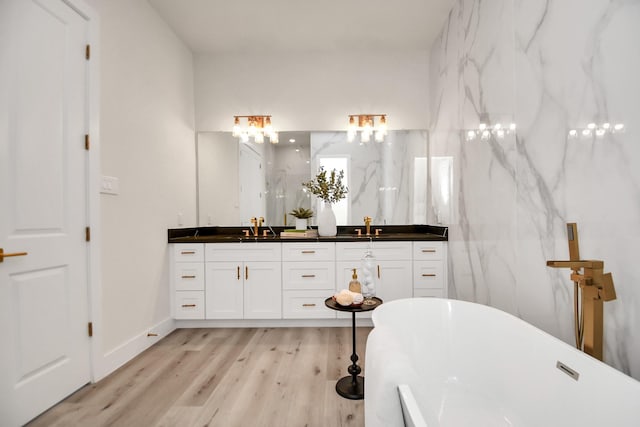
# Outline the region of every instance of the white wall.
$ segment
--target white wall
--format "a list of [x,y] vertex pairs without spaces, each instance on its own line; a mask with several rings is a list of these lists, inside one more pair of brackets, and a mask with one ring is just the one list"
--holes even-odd
[[99,329],[105,363],[111,367],[97,367],[99,371],[108,371],[135,354],[148,343],[146,333],[153,328],[170,323],[168,266],[167,229],[178,225],[178,212],[182,213],[184,225],[195,225],[195,153],[193,85],[193,59],[191,53],[144,0],[86,0],[100,15],[100,85],[101,93],[100,112],[101,164],[102,174],[120,178],[120,195],[101,195],[102,238],[101,255],[102,319],[94,319]]
[[425,129],[428,124],[428,52],[420,51],[401,52],[367,52],[307,53],[260,55],[235,54],[197,55],[195,61],[196,129],[200,131],[231,131],[234,115],[271,114],[274,126],[277,130],[336,130],[347,129],[348,115],[361,113],[388,114],[389,129]]

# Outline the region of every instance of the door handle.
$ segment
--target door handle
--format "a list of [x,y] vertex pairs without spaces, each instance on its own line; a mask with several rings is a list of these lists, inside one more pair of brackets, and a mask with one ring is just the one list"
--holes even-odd
[[10,257],[25,256],[29,254],[26,252],[5,253],[4,254],[4,250],[1,247],[0,249],[0,263],[4,261],[2,260],[6,257]]

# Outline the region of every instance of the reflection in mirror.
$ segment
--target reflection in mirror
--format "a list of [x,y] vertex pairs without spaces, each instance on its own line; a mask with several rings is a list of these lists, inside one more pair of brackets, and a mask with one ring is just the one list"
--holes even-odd
[[426,224],[427,214],[427,132],[423,130],[390,131],[384,142],[347,142],[347,132],[280,132],[280,144],[241,143],[228,132],[200,132],[197,139],[198,171],[198,214],[200,226],[214,225],[227,226],[248,225],[251,217],[264,216],[265,224],[276,226],[293,225],[295,219],[287,214],[297,207],[312,208],[316,214],[310,222],[314,226],[321,204],[303,189],[302,183],[314,177],[320,165],[328,169],[345,169],[345,180],[350,190],[347,198],[334,207],[339,225],[361,225],[365,216],[373,217],[373,224],[385,225]]

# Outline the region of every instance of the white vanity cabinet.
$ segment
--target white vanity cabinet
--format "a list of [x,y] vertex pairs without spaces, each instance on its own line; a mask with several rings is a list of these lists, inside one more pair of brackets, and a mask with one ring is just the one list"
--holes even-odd
[[205,313],[205,301],[204,244],[199,244],[189,244],[173,245],[170,255],[171,258],[170,269],[172,288],[172,316],[176,319],[204,319]]
[[448,296],[446,275],[447,247],[444,242],[436,241],[417,241],[413,243],[413,273],[414,297],[441,297],[445,298]]
[[[371,247],[372,253],[376,260],[376,295],[386,302],[403,298],[409,298],[413,297],[412,266],[412,242],[400,241],[375,241],[373,242],[340,242],[336,244],[337,273],[337,289],[339,290],[347,288],[352,276],[352,271],[355,267],[359,271],[361,267],[361,260],[369,246]],[[362,317],[370,317],[370,313],[361,313]],[[337,317],[343,317],[341,312]],[[361,276],[359,273],[359,281]]]
[[282,317],[282,281],[281,245],[277,243],[209,243],[205,245],[205,271],[206,319],[278,319]]
[[283,294],[283,319],[319,319],[336,318],[336,311],[327,308],[323,301],[335,293],[335,243],[329,242],[284,242],[282,246],[283,276],[282,284]]

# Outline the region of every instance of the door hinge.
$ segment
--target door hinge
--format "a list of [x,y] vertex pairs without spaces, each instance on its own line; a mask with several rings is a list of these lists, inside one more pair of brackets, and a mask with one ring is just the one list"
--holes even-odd
[[87,333],[88,331],[88,336],[91,337],[93,336],[93,326],[92,322],[88,322],[88,328]]
[[86,242],[90,242],[91,238],[91,234],[90,227],[86,227],[85,230],[85,240]]
[[90,148],[90,138],[88,134],[85,134],[85,150],[89,150]]
[[88,61],[90,59],[91,53],[90,45],[88,44],[87,43],[85,50],[85,57]]

